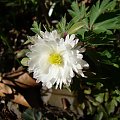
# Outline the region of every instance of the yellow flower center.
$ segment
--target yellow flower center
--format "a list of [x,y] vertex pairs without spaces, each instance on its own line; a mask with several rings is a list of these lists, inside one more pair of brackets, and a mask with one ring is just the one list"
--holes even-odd
[[61,55],[58,53],[52,53],[52,55],[51,53],[48,59],[48,60],[51,64],[60,65],[63,63],[63,59]]

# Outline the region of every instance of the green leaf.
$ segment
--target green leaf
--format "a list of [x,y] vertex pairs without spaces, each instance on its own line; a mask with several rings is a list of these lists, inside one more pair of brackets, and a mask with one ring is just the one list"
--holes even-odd
[[117,99],[116,100],[120,103],[120,96],[115,98]]
[[112,57],[111,53],[107,50],[104,50],[101,54],[102,56],[106,56],[107,58],[111,58]]
[[14,2],[10,2],[6,4],[6,7],[13,7],[18,6],[18,4]]
[[90,20],[90,28],[91,28],[93,24],[100,14],[100,8],[99,10],[100,1],[98,0],[98,3],[97,1],[96,5],[97,6],[93,5],[90,11],[90,16],[89,14],[90,18],[89,16]]
[[72,21],[77,22],[82,19],[86,16],[86,12],[87,8],[86,9],[85,4],[80,4],[80,8],[77,2],[73,2],[71,6],[72,10],[68,10],[69,13],[72,17],[73,18]]
[[85,109],[85,103],[84,102],[80,104],[79,103],[79,107],[83,110]]
[[38,39],[37,33],[36,35],[31,37],[32,36],[27,36],[27,40],[28,39],[24,44],[25,45],[31,43],[33,44],[34,43],[36,39]]
[[114,112],[115,108],[118,104],[116,100],[117,99],[113,99],[106,105],[108,112],[109,115],[111,113]]
[[33,28],[30,29],[35,33],[40,35],[41,25],[40,23],[38,26],[38,24],[35,20],[32,25]]
[[113,32],[110,32],[110,29],[120,29],[120,24],[118,24],[118,22],[120,18],[120,17],[115,17],[101,22],[99,23],[94,24],[93,26],[93,30],[94,32],[99,34],[99,33],[103,32],[107,32],[108,34]]
[[73,2],[71,6],[72,10],[68,10],[69,14],[72,16],[72,20],[69,22],[69,26],[70,26],[68,29],[68,33],[71,34],[75,33],[81,35],[84,40],[84,34],[87,30],[88,32],[88,23],[87,12],[85,12],[89,9],[86,7],[85,8],[85,4],[78,4],[78,2]]
[[86,18],[82,20],[84,24],[84,26],[77,31],[77,35],[78,34],[82,36],[82,39],[84,39],[84,35],[86,31],[87,32],[89,27],[88,26],[88,18]]
[[107,113],[105,108],[101,105],[100,104],[97,108],[97,112],[100,113],[101,113],[102,111],[103,115],[104,120],[108,120],[108,113]]
[[120,90],[116,89],[114,92],[118,95],[120,95]]
[[99,16],[104,13],[109,9],[109,10],[114,8],[116,4],[116,0],[114,0],[110,2],[110,0],[103,0],[100,4],[100,0],[97,0],[99,1],[95,4],[97,5],[93,5],[89,13],[90,25],[90,29],[91,29],[93,25]]
[[83,27],[84,27],[85,23],[82,21],[80,22],[78,22],[71,26],[71,28],[66,32],[69,34],[73,34],[77,32],[77,31]]
[[96,101],[100,102],[101,104],[104,100],[104,93],[100,93],[96,95],[95,96]]
[[79,7],[77,2],[73,2],[71,6],[71,8],[74,10],[68,10],[69,14],[73,17],[77,15],[75,14],[79,14]]
[[85,89],[84,92],[86,94],[91,94],[91,89],[89,88],[90,89]]
[[120,66],[117,64],[113,63],[112,65],[117,68],[119,68]]
[[87,111],[87,115],[89,115],[93,113],[93,107],[89,101],[87,101],[88,108]]
[[120,117],[116,117],[118,116],[114,117],[110,117],[109,120],[119,120]]
[[94,118],[94,120],[102,120],[103,116],[103,112],[99,112],[101,113],[96,114]]
[[105,97],[104,95],[105,102],[107,102],[109,98],[109,93],[107,92],[105,92]]
[[26,120],[40,120],[42,116],[41,113],[42,112],[40,112],[35,109],[27,109],[22,115],[23,119]]
[[85,28],[82,28],[78,30],[77,33],[79,35],[81,35],[83,40],[84,40],[84,35],[86,31],[89,31]]
[[86,98],[90,101],[88,102],[91,102],[93,106],[99,106],[99,104],[95,99],[91,97],[88,97]]
[[28,62],[29,58],[25,57],[27,58],[23,58],[21,61],[21,64],[24,66],[28,66]]
[[67,27],[66,22],[66,16],[64,16],[64,18],[63,16],[61,20],[56,26],[56,27],[60,33],[65,33],[66,31],[66,25]]
[[24,57],[29,50],[27,49],[23,49],[17,53],[16,56],[18,58]]
[[103,86],[103,84],[99,82],[97,82],[95,86],[96,88],[96,89],[100,90]]

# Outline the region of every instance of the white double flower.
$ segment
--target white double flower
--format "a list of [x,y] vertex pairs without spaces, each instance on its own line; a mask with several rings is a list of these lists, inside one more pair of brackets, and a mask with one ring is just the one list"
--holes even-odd
[[42,32],[41,30],[41,36],[37,35],[39,36],[35,37],[34,44],[30,46],[30,52],[27,53],[27,55],[29,59],[28,64],[28,68],[29,72],[33,72],[33,76],[36,80],[36,82],[42,82],[43,86],[47,86],[45,87],[50,88],[54,85],[55,85],[57,89],[59,86],[60,90],[62,88],[62,84],[69,86],[71,82],[71,81],[75,74],[73,73],[75,72],[83,77],[85,77],[82,71],[83,67],[87,67],[89,66],[87,62],[82,59],[83,57],[84,56],[80,53],[84,52],[84,48],[76,47],[78,43],[78,39],[75,39],[75,35],[73,33],[71,36],[67,35],[64,40],[64,38],[60,38],[60,37],[56,30],[55,30],[51,32]]

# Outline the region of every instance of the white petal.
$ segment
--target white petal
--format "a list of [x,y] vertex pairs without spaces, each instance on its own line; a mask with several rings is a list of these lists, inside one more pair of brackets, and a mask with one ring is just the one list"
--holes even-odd
[[70,76],[73,77],[74,77],[74,73],[71,67],[70,70]]
[[77,64],[76,68],[77,66],[77,69],[83,69],[81,65],[79,64]]
[[74,40],[75,36],[73,33],[70,37],[70,42]]

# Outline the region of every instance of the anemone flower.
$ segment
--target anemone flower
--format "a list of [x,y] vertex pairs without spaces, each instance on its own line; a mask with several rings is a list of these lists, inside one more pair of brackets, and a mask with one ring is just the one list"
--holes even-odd
[[36,80],[36,82],[42,82],[42,85],[48,87],[46,88],[51,88],[54,84],[57,89],[59,87],[61,90],[63,84],[69,86],[72,80],[72,79],[75,75],[75,73],[82,76],[83,77],[85,77],[82,71],[83,68],[89,66],[87,62],[83,60],[83,55],[80,53],[84,52],[84,48],[80,48],[80,46],[77,46],[78,42],[78,39],[76,39],[74,34],[70,35],[68,35],[64,38],[61,38],[59,34],[58,34],[56,30],[55,30],[51,32],[46,31],[44,32],[40,32],[41,36],[37,35],[37,37],[35,37],[34,44],[29,47],[30,52],[27,53],[27,57],[29,58],[28,63],[28,68],[29,72],[33,72],[33,76]]

